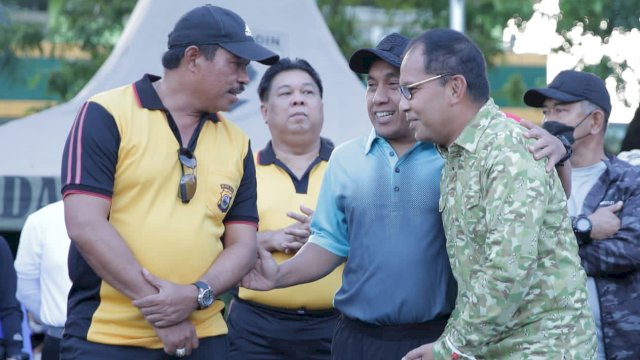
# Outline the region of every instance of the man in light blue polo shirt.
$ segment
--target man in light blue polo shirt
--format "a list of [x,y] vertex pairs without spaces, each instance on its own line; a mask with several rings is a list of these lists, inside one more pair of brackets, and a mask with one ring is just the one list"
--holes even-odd
[[[332,359],[399,359],[413,348],[436,340],[443,331],[454,304],[457,290],[448,259],[442,222],[438,207],[440,192],[440,175],[444,162],[431,143],[416,141],[412,130],[400,111],[399,70],[403,52],[409,41],[406,37],[393,33],[384,38],[376,47],[356,51],[349,60],[350,69],[367,76],[366,106],[373,129],[369,135],[348,142],[336,148],[329,161],[311,225],[312,235],[307,243],[294,257],[278,266],[267,251],[260,249],[260,258],[254,270],[243,279],[243,287],[261,290],[284,287],[319,279],[346,260],[342,286],[335,295],[334,306],[342,315],[334,334],[332,348]],[[548,137],[531,151],[548,148]]]
[[[400,358],[408,351],[430,339],[435,340],[442,332],[454,305],[456,288],[446,253],[441,217],[438,211],[439,182],[443,161],[432,144],[417,142],[398,108],[400,97],[398,89],[401,58],[408,39],[400,34],[391,34],[383,39],[377,47],[356,51],[348,62],[353,71],[367,75],[366,103],[373,129],[369,135],[346,143],[334,150],[326,171],[312,223],[312,235],[309,242],[296,256],[279,267],[280,277],[274,285],[254,272],[242,282],[244,286],[259,289],[287,286],[320,278],[348,258],[343,275],[343,282],[334,299],[334,306],[342,315],[337,327],[332,346],[332,359],[379,358]],[[268,263],[269,254],[262,253],[263,263]]]

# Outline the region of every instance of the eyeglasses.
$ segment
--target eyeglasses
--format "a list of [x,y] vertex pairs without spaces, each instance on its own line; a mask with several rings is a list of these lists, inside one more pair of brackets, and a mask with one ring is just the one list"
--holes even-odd
[[408,85],[403,85],[399,86],[399,90],[403,97],[407,100],[411,100],[413,94],[412,94],[411,90],[419,85],[450,75],[450,74],[447,73],[443,74],[437,75],[415,83]]
[[[178,156],[181,166],[182,175],[179,184],[179,188],[178,195],[182,202],[183,203],[188,203],[193,197],[196,191],[197,185],[196,171],[197,163],[195,156],[190,150],[182,148],[178,152]],[[185,173],[185,167],[192,170],[190,173]]]

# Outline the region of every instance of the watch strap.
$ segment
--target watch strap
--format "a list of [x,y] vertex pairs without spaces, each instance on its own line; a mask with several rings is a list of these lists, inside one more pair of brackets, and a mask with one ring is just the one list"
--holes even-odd
[[559,135],[556,137],[560,140],[564,147],[566,151],[565,155],[556,163],[556,166],[563,166],[565,162],[571,158],[573,150],[572,149],[572,145],[569,139],[568,139],[563,135]]

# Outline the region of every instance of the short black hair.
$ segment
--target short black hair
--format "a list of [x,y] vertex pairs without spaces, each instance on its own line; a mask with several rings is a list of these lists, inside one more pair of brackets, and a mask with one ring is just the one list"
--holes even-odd
[[[168,70],[177,68],[179,65],[184,55],[184,53],[187,47],[180,47],[167,50],[162,57],[162,64],[164,68]],[[212,61],[219,47],[216,43],[211,45],[198,45],[199,52],[202,52],[207,61]]]
[[281,72],[293,70],[300,70],[305,72],[314,80],[319,89],[321,99],[323,95],[323,88],[321,79],[316,71],[306,60],[298,58],[292,59],[286,57],[279,60],[279,61],[269,67],[262,77],[258,86],[257,90],[259,97],[262,102],[266,102],[269,96],[270,87],[273,80]]
[[[464,34],[451,29],[438,28],[426,31],[412,40],[407,47],[407,51],[418,44],[423,45],[423,54],[425,59],[424,68],[426,73],[436,75],[442,74],[461,75],[466,79],[469,95],[474,102],[483,103],[489,99],[489,82],[487,77],[486,64],[484,57],[476,44]],[[443,82],[446,82],[447,77],[443,77]]]

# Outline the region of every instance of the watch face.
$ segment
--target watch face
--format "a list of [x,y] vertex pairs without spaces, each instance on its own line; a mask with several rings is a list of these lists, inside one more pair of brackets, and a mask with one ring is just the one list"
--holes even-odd
[[587,232],[591,230],[591,223],[589,219],[585,217],[583,217],[576,220],[576,230],[580,232]]
[[209,289],[205,289],[202,295],[202,305],[204,305],[206,307],[210,306],[213,303],[214,299],[213,291]]

